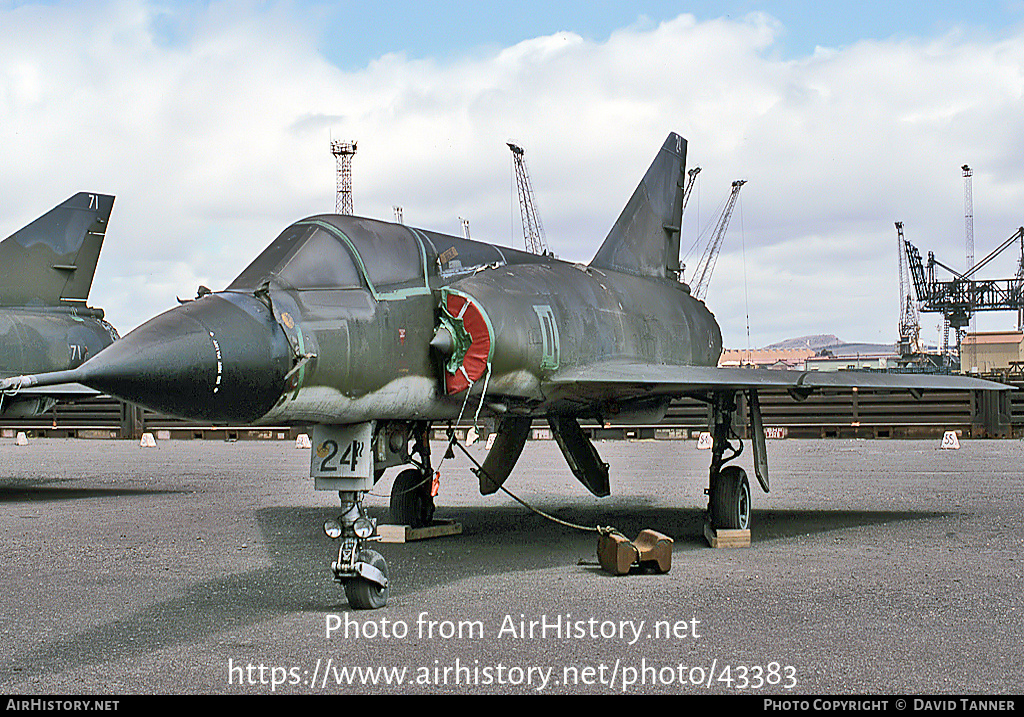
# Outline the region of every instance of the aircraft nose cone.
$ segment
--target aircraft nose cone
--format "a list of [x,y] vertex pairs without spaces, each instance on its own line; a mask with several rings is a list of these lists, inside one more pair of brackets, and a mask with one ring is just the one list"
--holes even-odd
[[234,293],[212,294],[159,315],[100,352],[82,366],[82,382],[91,387],[156,411],[186,418],[225,422],[253,422],[270,410],[285,388],[284,376],[290,368],[291,354],[284,333],[267,307],[253,296]]

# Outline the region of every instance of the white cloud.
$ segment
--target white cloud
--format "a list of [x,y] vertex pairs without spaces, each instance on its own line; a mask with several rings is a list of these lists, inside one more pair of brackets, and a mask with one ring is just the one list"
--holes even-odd
[[460,216],[469,217],[476,239],[522,242],[517,209],[513,210],[507,139],[523,143],[550,246],[566,259],[589,260],[669,130],[689,139],[690,162],[704,168],[687,216],[687,232],[712,220],[733,179],[747,179],[708,298],[730,346],[746,345],[745,303],[749,303],[754,346],[802,333],[835,333],[850,340],[892,341],[898,316],[894,221],[903,220],[910,240],[957,267],[963,262],[963,189],[959,166],[974,166],[976,255],[981,256],[1021,225],[1024,67],[1021,37],[989,42],[958,36],[862,42],[795,60],[779,59],[775,44],[786,30],[766,14],[701,23],[686,15],[656,26],[638,22],[597,43],[568,31],[443,62],[384,54],[357,71],[342,72],[317,53],[314,23],[289,4],[216,3],[188,14],[136,0],[114,2],[0,9],[6,40],[0,51],[0,151],[3,230],[12,231],[76,191],[102,191],[119,195],[91,298],[123,332],[194,291],[199,282],[220,289],[291,220],[334,208],[334,179],[328,137],[360,141],[354,164],[356,212],[389,220],[400,203],[410,224],[458,234]]

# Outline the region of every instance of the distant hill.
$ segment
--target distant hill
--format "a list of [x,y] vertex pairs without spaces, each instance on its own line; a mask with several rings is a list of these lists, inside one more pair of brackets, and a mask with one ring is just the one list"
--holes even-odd
[[834,335],[811,335],[784,340],[764,347],[763,350],[777,350],[810,349],[816,351],[826,348],[843,344],[844,342]]

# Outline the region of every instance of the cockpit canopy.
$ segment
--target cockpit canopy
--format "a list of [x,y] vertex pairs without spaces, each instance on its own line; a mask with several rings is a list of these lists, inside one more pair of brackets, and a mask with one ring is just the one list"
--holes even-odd
[[350,217],[324,216],[310,218],[289,226],[232,282],[228,290],[253,291],[269,280],[295,290],[318,290],[356,288],[369,288],[374,294],[383,289],[389,290],[411,286],[426,286],[423,247],[406,227]]
[[367,288],[375,298],[388,293],[410,289],[427,291],[431,277],[443,285],[484,267],[511,264],[551,262],[550,257],[448,235],[357,217],[342,215],[321,215],[302,220],[288,227],[233,281],[227,290],[253,292],[268,281],[293,290],[307,291]]

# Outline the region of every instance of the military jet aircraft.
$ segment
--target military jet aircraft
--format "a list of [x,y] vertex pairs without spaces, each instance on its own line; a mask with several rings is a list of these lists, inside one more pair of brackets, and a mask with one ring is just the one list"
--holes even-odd
[[[5,272],[0,291],[0,377],[75,368],[117,339],[116,330],[104,320],[104,311],[86,305],[113,203],[114,196],[80,192],[0,242],[0,264]],[[98,393],[81,385],[65,385],[23,390],[15,396],[0,396],[0,416],[23,417],[45,412],[59,399],[70,399]]]
[[594,494],[609,494],[609,473],[579,421],[658,420],[674,397],[692,396],[713,406],[709,515],[716,528],[745,528],[749,523],[752,496],[744,469],[727,463],[738,455],[732,421],[740,392],[748,396],[756,477],[766,491],[770,484],[757,390],[781,385],[800,398],[821,387],[936,389],[1004,389],[1001,385],[964,377],[854,373],[810,373],[716,368],[723,344],[716,318],[679,278],[679,247],[686,141],[671,133],[591,262],[586,265],[367,218],[331,215],[312,216],[288,227],[222,292],[201,291],[197,299],[157,316],[76,369],[0,381],[0,388],[12,389],[74,381],[165,413],[218,422],[314,424],[311,472],[317,488],[339,491],[343,513],[327,530],[342,542],[332,570],[354,608],[378,608],[387,603],[389,580],[386,561],[366,544],[376,530],[361,501],[387,467],[410,465],[396,477],[391,498],[392,518],[403,524],[422,525],[432,517],[429,429],[434,423],[481,415],[496,419],[498,435],[478,474],[482,493],[494,492],[506,479],[524,448],[533,419],[546,419],[575,476]]

